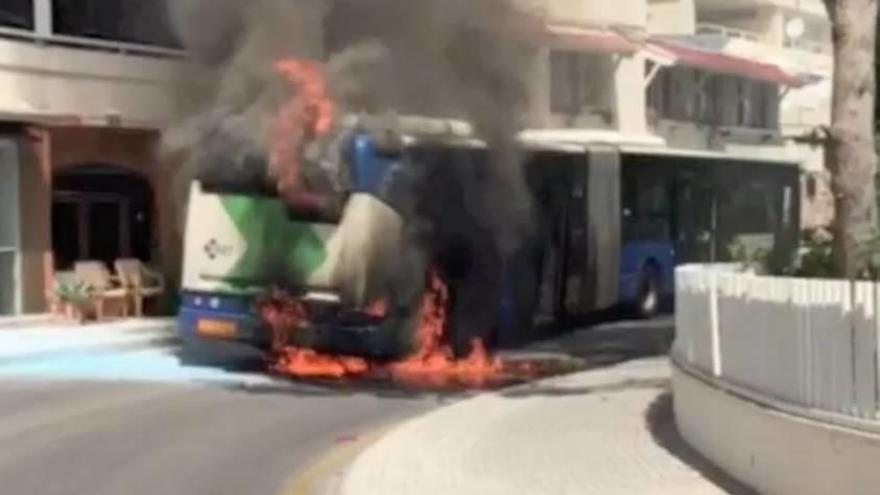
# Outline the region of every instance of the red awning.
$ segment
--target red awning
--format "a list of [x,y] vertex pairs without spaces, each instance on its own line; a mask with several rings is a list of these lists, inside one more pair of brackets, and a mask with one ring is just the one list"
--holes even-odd
[[514,20],[518,25],[517,31],[526,37],[529,42],[558,49],[596,52],[612,54],[632,54],[638,52],[640,48],[639,44],[612,30],[601,27],[594,27],[549,21],[545,18],[532,15],[524,15]]
[[580,50],[614,54],[631,54],[639,51],[639,45],[629,40],[622,35],[611,30],[554,24],[549,24],[545,26],[544,36],[552,47],[563,49]]
[[779,66],[758,61],[743,57],[669,41],[656,39],[650,41],[645,48],[648,53],[668,63],[693,67],[708,71],[738,75],[747,78],[786,86],[797,87],[805,86],[805,82],[799,77],[784,70]]

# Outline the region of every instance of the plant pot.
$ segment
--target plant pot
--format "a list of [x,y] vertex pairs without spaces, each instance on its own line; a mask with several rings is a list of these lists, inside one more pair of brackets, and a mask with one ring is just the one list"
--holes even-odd
[[82,309],[80,305],[73,303],[65,303],[65,317],[69,320],[78,324],[82,324],[84,320],[84,314]]

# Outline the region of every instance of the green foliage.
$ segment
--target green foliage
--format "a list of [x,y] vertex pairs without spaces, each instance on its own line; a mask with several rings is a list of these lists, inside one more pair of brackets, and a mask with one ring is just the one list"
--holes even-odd
[[770,263],[770,251],[764,248],[751,246],[739,240],[732,244],[729,248],[731,259],[735,262],[742,265],[744,270],[749,271],[754,271],[760,273],[765,273],[771,271],[769,267]]
[[[734,261],[743,265],[744,270],[755,271],[770,275],[806,278],[837,278],[833,250],[833,234],[825,229],[815,229],[804,232],[798,250],[793,259],[780,262],[776,260],[765,250],[750,250],[738,244],[730,249]],[[875,231],[864,246],[868,253],[870,258],[867,269],[858,276],[858,280],[867,280],[876,281],[880,280],[880,231]]]
[[816,229],[805,232],[794,261],[790,266],[783,270],[781,274],[798,277],[809,278],[835,278],[836,270],[833,253],[833,235],[825,229]]
[[56,283],[55,294],[59,301],[70,304],[81,305],[88,303],[94,290],[89,285],[79,281],[73,282],[64,281]]

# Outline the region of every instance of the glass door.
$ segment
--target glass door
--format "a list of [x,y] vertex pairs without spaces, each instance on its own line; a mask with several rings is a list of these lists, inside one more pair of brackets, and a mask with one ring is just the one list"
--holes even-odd
[[19,162],[17,148],[15,141],[0,137],[0,316],[18,314],[21,308],[19,256],[20,219],[19,214]]
[[677,264],[697,262],[717,262],[716,244],[715,239],[717,220],[717,206],[714,188],[709,175],[704,173],[681,173],[675,182],[675,239]]

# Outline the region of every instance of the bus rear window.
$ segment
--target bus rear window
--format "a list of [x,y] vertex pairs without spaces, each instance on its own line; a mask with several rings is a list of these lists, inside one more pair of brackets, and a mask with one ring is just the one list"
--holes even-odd
[[268,176],[268,164],[265,158],[254,156],[239,156],[235,158],[223,159],[216,159],[203,163],[198,173],[197,178],[206,192],[217,194],[230,194],[256,196],[277,197],[276,189]]
[[256,182],[244,183],[239,180],[229,180],[225,181],[221,180],[204,179],[200,179],[203,190],[208,193],[226,195],[260,196],[270,198],[277,198],[277,192],[273,186],[267,183],[258,183]]
[[344,208],[348,199],[348,194],[344,193],[318,194],[310,193],[306,193],[298,195],[293,199],[285,202],[286,209],[288,217],[294,221],[310,223],[315,223],[338,224],[341,220]]

